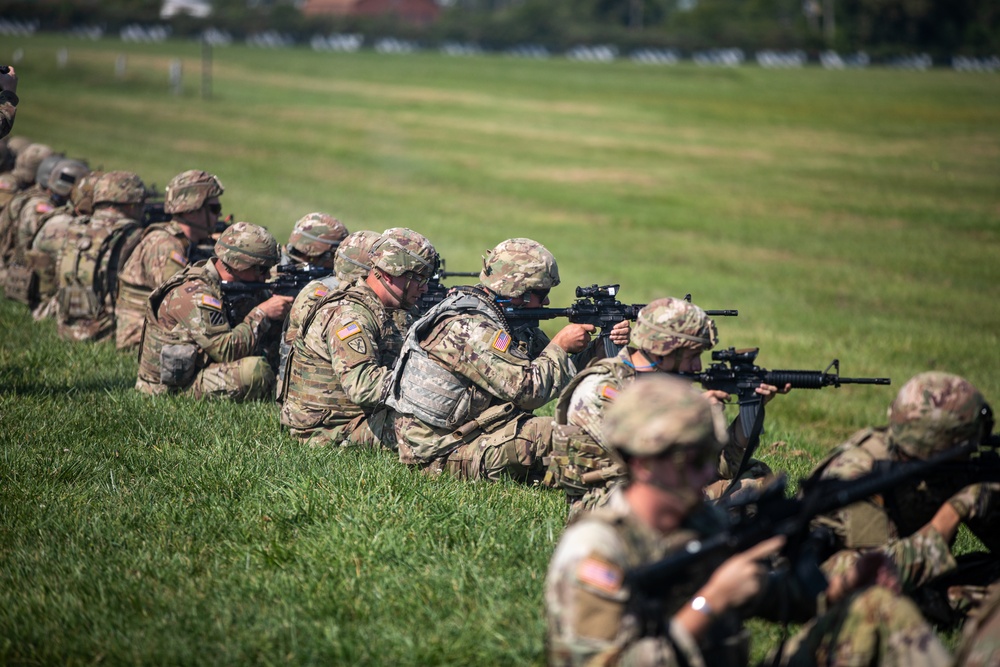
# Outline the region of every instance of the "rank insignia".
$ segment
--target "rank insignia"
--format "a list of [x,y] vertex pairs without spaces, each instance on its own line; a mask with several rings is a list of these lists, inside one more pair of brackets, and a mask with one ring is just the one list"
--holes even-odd
[[210,295],[202,295],[202,305],[207,306],[214,309],[220,310],[222,309],[222,305],[221,301],[217,298]]
[[169,256],[171,260],[181,266],[186,266],[188,262],[186,257],[181,253],[177,251],[172,251]]
[[619,567],[595,558],[586,558],[578,567],[577,575],[580,582],[585,583],[604,591],[611,593],[617,592],[621,588],[623,581],[623,572]]
[[357,322],[352,322],[336,332],[336,334],[340,340],[344,340],[352,336],[361,332],[361,329]]
[[511,337],[506,331],[499,331],[494,338],[491,347],[496,350],[502,353],[506,353],[510,346],[512,341]]
[[619,391],[610,385],[603,385],[601,388],[601,397],[610,401],[616,400]]

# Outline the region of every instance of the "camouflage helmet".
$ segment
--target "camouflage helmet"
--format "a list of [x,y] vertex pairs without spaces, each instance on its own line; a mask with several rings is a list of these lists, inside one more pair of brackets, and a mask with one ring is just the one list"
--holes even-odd
[[202,208],[206,200],[223,195],[224,187],[216,176],[200,170],[188,170],[177,175],[170,181],[166,187],[164,203],[164,212],[170,214],[190,212]]
[[48,187],[51,192],[61,197],[66,198],[70,195],[78,181],[90,172],[89,168],[87,164],[79,160],[64,158],[57,163],[55,167],[51,172],[48,179]]
[[688,382],[665,374],[645,374],[624,388],[607,411],[603,428],[605,443],[612,449],[628,456],[658,456],[674,448],[706,447],[711,455],[718,455],[727,441],[726,425],[721,411],[714,408],[708,399]]
[[70,196],[70,201],[77,213],[90,215],[94,209],[93,192],[97,181],[103,176],[105,172],[96,170],[90,172],[79,179],[73,186]]
[[290,235],[287,248],[299,257],[311,261],[327,253],[333,254],[348,234],[346,227],[337,219],[325,213],[319,212],[314,212],[308,214],[297,221]]
[[546,248],[536,241],[524,238],[515,238],[501,242],[483,258],[483,266],[480,276],[480,283],[501,297],[516,298],[532,290],[548,290],[560,283],[558,268],[555,258]]
[[401,276],[409,271],[421,276],[429,278],[437,268],[438,256],[432,244],[422,235],[407,228],[391,228],[384,231],[373,244],[370,253],[372,267],[381,269],[391,276]]
[[718,342],[717,328],[714,321],[699,307],[685,300],[668,297],[653,301],[640,310],[635,324],[630,334],[629,347],[660,356],[667,355],[678,349],[692,349],[702,351],[710,349]]
[[45,157],[39,164],[36,170],[35,179],[35,183],[45,188],[49,188],[49,178],[52,172],[58,163],[65,159],[65,154],[53,152]]
[[371,266],[370,254],[373,244],[382,236],[375,231],[362,230],[350,234],[342,241],[336,251],[334,269],[338,279],[344,282],[352,282],[367,275]]
[[23,188],[35,182],[36,174],[39,166],[44,159],[53,153],[53,149],[47,145],[38,143],[33,143],[28,146],[18,153],[15,162],[15,166],[12,172],[15,178]]
[[30,139],[22,135],[18,135],[16,136],[9,136],[6,142],[7,146],[14,156],[15,157],[33,143]]
[[229,267],[239,271],[251,269],[256,267],[269,268],[277,264],[280,258],[277,240],[266,228],[246,222],[236,222],[226,228],[216,243],[214,249],[216,257]]
[[125,204],[140,204],[145,201],[147,194],[146,187],[138,175],[132,171],[108,171],[100,177],[94,186],[93,195],[93,204],[97,205],[102,203]]
[[889,444],[914,458],[925,459],[968,441],[978,441],[992,429],[992,413],[981,392],[962,377],[948,373],[934,371],[917,374],[902,387],[889,409]]

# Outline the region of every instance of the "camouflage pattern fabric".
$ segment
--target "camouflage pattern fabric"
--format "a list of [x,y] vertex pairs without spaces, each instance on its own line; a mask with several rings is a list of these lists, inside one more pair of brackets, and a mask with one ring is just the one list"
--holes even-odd
[[15,223],[16,235],[11,261],[23,264],[25,251],[30,247],[41,226],[43,219],[56,211],[58,207],[49,192],[44,191],[26,200]]
[[515,238],[501,242],[483,258],[483,267],[480,274],[480,283],[495,293],[510,298],[521,296],[530,290],[547,290],[560,284],[560,279],[557,262],[552,254],[538,242],[524,238]]
[[125,216],[112,206],[102,206],[91,216],[76,217],[66,230],[66,238],[59,253],[56,273],[58,281],[55,312],[58,334],[64,339],[77,341],[90,340],[102,340],[113,335],[115,307],[114,295],[118,272],[139,237],[141,227],[139,222]]
[[[550,458],[549,471],[567,493],[571,514],[601,506],[610,488],[624,482],[624,469],[618,456],[611,452],[604,441],[603,432],[606,410],[613,403],[619,392],[640,376],[629,363],[629,348],[623,348],[616,357],[597,360],[577,375],[560,396],[555,413],[556,429],[553,454]],[[713,500],[719,498],[738,470],[746,445],[737,435],[740,431],[738,416],[728,428],[728,440],[719,459],[719,481],[705,488],[706,497]],[[774,477],[767,464],[752,458],[751,463],[741,476],[736,491],[761,488]]]
[[717,344],[718,336],[715,322],[699,307],[683,299],[667,297],[652,301],[641,309],[630,335],[630,347],[656,355],[667,355],[679,349],[691,349],[701,351],[709,350]]
[[16,107],[19,101],[17,95],[13,92],[5,90],[0,92],[0,138],[7,136],[10,132],[14,123],[16,112]]
[[257,267],[269,269],[280,261],[280,254],[277,241],[269,231],[260,226],[240,221],[228,226],[215,243],[215,255],[227,266],[238,271],[248,270]]
[[176,221],[153,224],[143,231],[143,236],[119,273],[118,298],[116,305],[116,345],[118,349],[131,349],[139,346],[147,299],[154,289],[184,269],[190,261],[191,242]]
[[22,211],[32,199],[39,197],[46,197],[45,191],[39,186],[31,185],[16,192],[0,214],[0,283],[4,280],[7,266],[11,263],[17,243],[17,236],[18,224]]
[[983,425],[981,415],[985,405],[985,398],[974,386],[962,377],[944,372],[933,371],[919,374],[908,381],[901,389],[889,409],[889,435],[891,444],[911,456],[925,459],[961,443],[981,437]]
[[333,257],[338,246],[348,235],[348,231],[344,224],[329,214],[318,212],[308,214],[296,222],[286,247],[286,253],[296,261],[314,263],[324,256]]
[[392,316],[392,311],[386,308],[363,279],[345,288],[331,292],[316,302],[304,320],[289,356],[280,421],[295,437],[312,445],[360,446],[396,448],[391,430],[383,428],[386,415],[382,404],[383,384],[398,356],[402,342],[402,334]]
[[12,172],[8,171],[0,173],[0,214],[13,198],[21,189],[21,188]]
[[41,225],[26,253],[26,261],[38,276],[40,303],[32,313],[36,321],[55,315],[53,298],[57,290],[58,284],[56,269],[59,254],[77,215],[70,204],[57,209],[41,220]]
[[164,204],[164,211],[169,214],[182,213],[196,211],[202,207],[206,199],[221,196],[224,192],[224,187],[217,177],[204,171],[198,170],[188,170],[175,176],[168,184],[165,191]]
[[[655,532],[636,516],[620,491],[615,490],[604,507],[581,516],[565,531],[551,560],[545,584],[549,664],[566,666],[607,664],[747,666],[748,662],[748,636],[741,619],[751,616],[772,617],[787,602],[793,619],[814,614],[816,602],[806,599],[790,578],[772,577],[760,594],[738,613],[732,610],[716,614],[706,635],[697,641],[670,618],[689,602],[721,563],[723,556],[706,557],[654,607],[659,615],[648,619],[645,605],[633,603],[633,592],[624,585],[623,574],[631,568],[658,560],[692,540],[719,531],[726,521],[716,510],[703,505],[690,514],[679,529],[666,535]],[[845,667],[875,664],[945,666],[949,656],[910,601],[894,598],[887,589],[872,588],[834,607],[807,627],[808,632],[791,642],[782,657],[785,664],[819,664]]]
[[54,152],[52,148],[44,144],[36,143],[32,143],[18,153],[12,173],[17,180],[21,189],[25,189],[35,183],[38,168],[44,159],[50,156]]
[[[274,375],[267,361],[256,353],[258,343],[273,324],[259,308],[254,308],[237,326],[230,326],[224,311],[221,279],[212,261],[190,265],[154,290],[148,299],[136,389],[146,394],[183,393],[198,397],[217,397],[235,400],[250,400],[267,397],[273,391]],[[189,345],[195,347],[196,373],[188,385],[168,386],[162,382],[161,354],[165,345]]]
[[991,587],[991,593],[988,599],[966,624],[963,630],[963,637],[956,656],[954,667],[995,667],[1000,664],[1000,584],[996,584]]
[[[937,578],[955,571],[957,564],[948,544],[938,532],[927,525],[941,506],[967,483],[961,479],[954,479],[940,485],[903,485],[884,495],[852,505],[817,519],[815,524],[832,530],[836,549],[847,550],[831,557],[823,566],[826,571],[835,573],[851,565],[863,550],[876,548],[887,554],[897,567],[904,592],[915,596],[926,614],[931,614],[942,623],[958,620],[941,618],[941,612],[928,606],[936,597],[931,590]],[[892,460],[886,428],[862,430],[837,449],[823,464],[822,478],[851,480],[869,473],[877,461]],[[995,519],[997,511],[994,503],[984,520],[970,520],[966,522],[971,531],[989,541],[996,538],[988,533],[995,530],[990,521]],[[946,602],[959,617],[979,601],[965,599],[960,595]],[[987,585],[992,581],[973,581],[965,582],[975,587]]]
[[279,349],[279,362],[276,386],[276,398],[280,401],[283,390],[288,358],[290,352],[305,317],[311,310],[316,303],[330,293],[340,289],[342,284],[346,287],[350,282],[344,284],[335,274],[308,283],[297,295],[286,319]]
[[[439,321],[419,343],[433,361],[453,375],[470,383],[474,394],[468,421],[456,431],[429,425],[410,415],[396,415],[395,427],[401,462],[405,463],[442,468],[441,459],[457,460],[496,461],[490,466],[506,465],[514,478],[523,478],[526,464],[532,481],[538,481],[544,473],[543,459],[550,447],[550,441],[536,440],[529,454],[520,450],[527,442],[521,430],[528,424],[538,438],[550,435],[551,425],[545,430],[528,418],[529,412],[555,398],[577,370],[563,348],[552,344],[540,330],[527,328],[513,332],[505,330],[498,320],[481,313],[472,312]],[[496,477],[495,470],[472,466],[470,472],[475,477]],[[490,299],[483,290],[468,290],[469,294],[478,294],[485,308],[492,308]],[[442,302],[424,317],[434,319],[447,302]],[[458,467],[464,470],[470,467],[463,463]]]

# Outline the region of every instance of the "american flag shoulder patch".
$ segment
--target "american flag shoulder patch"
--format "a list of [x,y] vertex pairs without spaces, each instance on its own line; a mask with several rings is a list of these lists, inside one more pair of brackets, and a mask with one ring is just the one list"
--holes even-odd
[[593,557],[589,557],[581,562],[576,573],[579,581],[610,593],[615,593],[621,589],[623,581],[623,571],[620,567]]
[[506,353],[510,346],[512,341],[511,336],[505,331],[499,331],[494,338],[491,347],[499,352]]
[[340,340],[344,340],[349,337],[361,332],[361,328],[357,322],[351,322],[336,332],[336,334]]
[[320,298],[326,296],[329,292],[328,288],[324,286],[319,286],[314,290],[313,297]]
[[53,206],[47,202],[41,202],[36,205],[36,213],[41,214],[47,213],[55,209]]
[[188,262],[187,258],[183,254],[178,251],[173,251],[169,254],[170,259],[181,266],[186,266]]
[[616,400],[618,395],[618,390],[610,385],[602,385],[600,392],[602,398],[612,401]]
[[207,306],[214,309],[220,310],[222,309],[222,305],[221,301],[217,298],[207,294],[202,296],[202,305]]

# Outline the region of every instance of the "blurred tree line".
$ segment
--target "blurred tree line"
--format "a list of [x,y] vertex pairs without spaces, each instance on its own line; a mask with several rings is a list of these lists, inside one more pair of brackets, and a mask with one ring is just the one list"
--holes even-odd
[[[437,0],[443,9],[440,20],[431,26],[404,25],[392,16],[374,20],[338,17],[304,17],[299,10],[302,0],[214,0],[214,13],[209,19],[171,18],[175,35],[196,35],[208,26],[226,30],[237,37],[272,29],[301,39],[337,32],[359,32],[369,36],[392,36],[429,42],[454,41],[478,43],[485,48],[504,48],[515,44],[532,43],[559,50],[578,44],[615,44],[624,52],[640,47],[667,47],[687,51],[718,47],[739,47],[749,51],[764,49],[803,49],[814,52],[830,48],[842,52],[863,50],[876,57],[924,51],[942,59],[953,55],[983,56],[1000,53],[1000,3],[996,0]],[[0,0],[0,17],[38,20],[45,30],[66,29],[75,25],[100,25],[113,30],[130,23],[159,23],[160,0]]]

